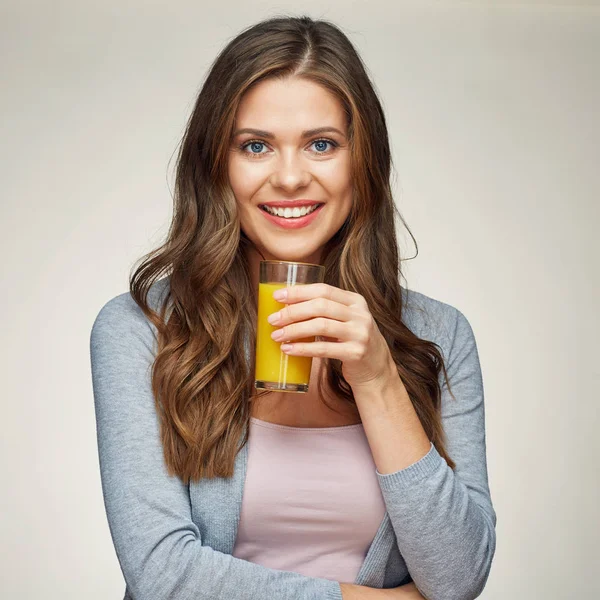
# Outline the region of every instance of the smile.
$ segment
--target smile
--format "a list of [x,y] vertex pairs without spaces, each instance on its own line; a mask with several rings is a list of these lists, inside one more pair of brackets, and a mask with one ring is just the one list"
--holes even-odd
[[262,213],[269,221],[288,229],[292,229],[302,227],[312,222],[320,212],[324,204],[317,204],[319,205],[309,207],[281,208],[273,208],[262,205],[260,207]]

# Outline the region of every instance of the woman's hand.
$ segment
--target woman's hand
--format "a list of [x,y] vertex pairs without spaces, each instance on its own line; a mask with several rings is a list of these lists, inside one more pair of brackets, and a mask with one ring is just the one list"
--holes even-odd
[[394,598],[401,600],[427,600],[419,591],[414,582],[412,582],[395,588],[384,590],[390,592],[391,592],[390,599]]
[[[332,358],[341,360],[343,376],[350,386],[362,386],[388,377],[393,360],[387,344],[369,310],[366,300],[359,294],[341,289],[324,283],[315,283],[289,286],[274,292],[273,298],[288,305],[281,310],[268,317],[269,323],[280,328],[272,333],[272,337],[278,341],[285,342],[316,336],[322,339],[312,342],[295,342],[288,349],[288,344],[282,345],[281,350],[290,355]],[[286,298],[281,297],[283,292],[287,293]],[[279,332],[280,338],[274,337]],[[277,314],[278,320],[273,319]]]
[[427,600],[419,591],[414,582],[393,588],[389,588],[381,589],[347,583],[340,583],[343,600]]

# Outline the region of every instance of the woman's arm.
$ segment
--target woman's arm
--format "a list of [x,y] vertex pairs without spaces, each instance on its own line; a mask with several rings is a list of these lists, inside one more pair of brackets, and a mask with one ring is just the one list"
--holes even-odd
[[[379,407],[394,406],[394,402],[409,402],[398,385],[383,386],[381,394],[377,386],[353,391],[378,465],[377,476],[396,537],[398,548],[415,583],[428,597],[462,600],[472,600],[480,595],[489,574],[496,544],[496,517],[489,493],[486,458],[483,383],[475,337],[469,323],[463,314],[452,306],[436,301],[429,303],[430,319],[419,333],[421,337],[441,343],[454,400],[450,395],[444,379],[442,384],[441,413],[448,453],[457,465],[453,472],[432,443],[427,454],[407,466],[405,457],[415,454],[416,450],[406,446],[412,439],[404,421],[408,419],[406,410],[386,411]],[[417,455],[421,453],[421,436],[415,436],[419,447]]]
[[301,600],[342,600],[339,582],[331,580],[309,577],[294,572],[272,569],[225,554],[203,544],[199,529],[192,519],[188,489],[179,478],[168,474],[165,465],[151,385],[150,372],[154,356],[154,333],[148,321],[128,292],[106,303],[97,316],[92,328],[90,341],[91,363],[101,481],[108,523],[119,563],[128,587],[136,600],[265,600],[282,600],[290,598]]

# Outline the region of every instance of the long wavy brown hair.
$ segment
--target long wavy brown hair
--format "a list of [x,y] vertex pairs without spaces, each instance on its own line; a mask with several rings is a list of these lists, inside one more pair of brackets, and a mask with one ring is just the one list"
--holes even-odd
[[[439,345],[416,336],[402,321],[403,300],[400,283],[401,271],[395,227],[396,216],[405,224],[394,203],[390,186],[391,157],[384,112],[357,51],[343,32],[333,23],[306,17],[277,16],[247,28],[227,44],[211,65],[188,121],[177,156],[173,216],[165,244],[144,256],[129,278],[130,293],[156,329],[158,345],[151,376],[166,464],[170,474],[179,476],[184,481],[233,476],[235,455],[248,442],[249,398],[256,395],[252,365],[246,353],[253,357],[257,314],[256,294],[251,284],[247,251],[254,246],[241,229],[235,198],[227,181],[227,159],[239,100],[253,84],[270,77],[303,77],[322,85],[340,100],[347,118],[354,191],[353,207],[346,221],[323,249],[321,263],[325,265],[325,283],[363,295],[390,351],[426,434],[452,469],[455,465],[446,452],[440,409],[441,399],[440,372],[450,386]],[[333,395],[356,406],[351,388],[343,377],[340,360],[324,359],[318,383],[319,397],[328,405],[322,386],[325,379]],[[147,294],[155,281],[166,273],[169,286],[160,306],[151,307]]]

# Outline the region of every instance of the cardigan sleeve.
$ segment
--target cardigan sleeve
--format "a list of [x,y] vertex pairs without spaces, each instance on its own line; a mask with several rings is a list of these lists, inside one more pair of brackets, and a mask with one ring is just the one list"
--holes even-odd
[[480,595],[488,579],[496,544],[496,516],[489,492],[486,458],[484,400],[482,376],[475,337],[469,322],[458,309],[444,304],[447,310],[444,319],[451,332],[445,358],[451,388],[456,400],[451,397],[442,373],[441,417],[446,437],[446,450],[456,464],[455,471],[451,469],[432,443],[427,454],[411,465],[394,473],[382,474],[377,471],[377,476],[396,537],[398,548],[418,589],[428,600],[472,600]]
[[342,600],[339,582],[264,567],[215,550],[203,544],[199,529],[192,519],[188,487],[177,477],[168,475],[159,436],[159,428],[150,379],[151,367],[154,357],[154,333],[149,322],[129,294],[122,294],[107,302],[96,317],[92,327],[90,339],[91,366],[101,482],[108,525],[120,567],[128,588],[135,600],[210,600],[319,599]]

